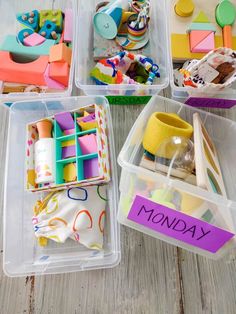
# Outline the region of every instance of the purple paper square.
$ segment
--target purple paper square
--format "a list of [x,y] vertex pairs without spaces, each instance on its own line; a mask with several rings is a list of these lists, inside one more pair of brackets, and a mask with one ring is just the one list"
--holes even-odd
[[59,125],[62,131],[72,129],[74,128],[74,121],[70,112],[63,112],[61,113],[55,114],[55,119]]
[[84,178],[87,179],[95,177],[98,177],[99,175],[98,158],[91,158],[93,159],[84,160]]
[[70,146],[64,147],[62,149],[62,159],[70,158],[71,157],[75,157],[76,153],[76,149],[75,145]]

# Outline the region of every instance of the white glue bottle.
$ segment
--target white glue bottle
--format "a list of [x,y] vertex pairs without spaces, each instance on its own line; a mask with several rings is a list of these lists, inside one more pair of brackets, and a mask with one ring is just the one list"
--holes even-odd
[[46,119],[36,123],[37,128],[39,136],[39,140],[35,144],[35,165],[36,183],[39,184],[51,183],[55,181],[54,176],[54,158],[55,154],[54,149],[54,140],[52,137],[52,122]]

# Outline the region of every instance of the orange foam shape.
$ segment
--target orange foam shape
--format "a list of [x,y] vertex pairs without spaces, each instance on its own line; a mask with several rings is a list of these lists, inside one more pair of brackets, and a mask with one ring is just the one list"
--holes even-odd
[[54,63],[50,63],[49,70],[49,77],[62,84],[65,86],[68,86],[70,68],[67,62],[52,62]]
[[193,30],[190,33],[190,46],[192,52],[196,46],[212,33],[212,31]]
[[2,81],[16,83],[30,84],[43,86],[46,85],[44,77],[44,73],[47,67],[49,60],[48,56],[41,56],[36,60],[32,62],[26,63],[17,63],[14,61],[12,59],[10,52],[6,51],[0,51],[0,80]]
[[51,46],[49,56],[49,62],[67,62],[70,66],[71,64],[72,50],[63,43],[58,44],[53,46]]

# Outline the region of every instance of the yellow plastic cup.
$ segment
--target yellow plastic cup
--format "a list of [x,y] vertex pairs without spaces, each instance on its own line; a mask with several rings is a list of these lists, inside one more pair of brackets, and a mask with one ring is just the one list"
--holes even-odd
[[[146,129],[144,133],[143,142],[143,148],[153,155],[157,155],[158,150],[163,141],[171,137],[176,136],[185,137],[190,139],[193,133],[193,127],[187,122],[179,117],[177,114],[173,113],[156,112],[151,115],[148,121]],[[169,146],[165,151],[165,155],[162,151],[161,155],[158,154],[158,156],[170,159],[172,158],[175,152],[174,147]]]

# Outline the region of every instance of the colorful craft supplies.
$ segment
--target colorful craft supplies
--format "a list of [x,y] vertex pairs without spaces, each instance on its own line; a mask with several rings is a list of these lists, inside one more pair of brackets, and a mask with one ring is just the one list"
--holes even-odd
[[216,30],[215,26],[212,25],[203,11],[200,11],[200,12],[196,18],[195,18],[190,26],[187,31],[189,33],[190,43],[190,51],[194,53],[206,53],[214,49],[215,47],[215,42],[214,38]]
[[39,19],[39,12],[36,10],[32,10],[34,11],[23,13],[21,13],[17,15],[17,19],[20,23],[28,28],[33,29],[35,31],[39,30],[38,29]]
[[[4,89],[4,93],[15,92],[22,92],[27,91],[32,92],[32,86],[39,92],[52,92],[65,90],[68,85],[70,73],[70,67],[72,55],[71,48],[67,47],[68,42],[71,46],[72,38],[72,34],[68,28],[70,26],[68,20],[71,9],[68,9],[67,20],[67,34],[70,38],[69,42],[64,40],[64,15],[62,11],[53,9],[54,10],[33,10],[29,12],[17,14],[16,19],[25,27],[16,35],[6,35],[1,44],[0,49],[0,53],[9,51],[11,62],[9,61],[9,57],[6,58],[6,62],[2,67],[3,71],[0,75],[3,81],[3,84],[8,83],[28,84],[30,88],[14,85],[9,88]],[[43,65],[40,70],[41,80],[38,76],[39,67],[36,72],[35,65],[40,66],[43,56],[47,56],[47,66]],[[24,65],[27,78],[26,78],[21,70]],[[5,73],[7,72],[12,75],[12,79]],[[29,71],[33,74],[28,75]],[[6,70],[9,65],[9,71]],[[22,74],[19,76],[20,70]]]
[[60,127],[62,131],[69,130],[74,128],[74,119],[72,117],[71,113],[67,112],[63,112],[61,113],[55,114],[55,119]]
[[20,30],[17,36],[17,40],[22,44],[24,44],[24,39],[25,39],[29,36],[33,34],[34,34],[34,30],[28,28],[24,28],[26,29],[22,29],[21,32]]
[[76,164],[74,163],[71,163],[67,164],[64,168],[64,178],[65,182],[71,182],[76,181],[77,176],[76,173]]
[[71,65],[72,50],[63,43],[61,43],[56,45],[55,45],[50,48],[49,59],[49,61],[50,63],[55,62],[65,62]]
[[45,82],[48,87],[53,89],[60,90],[64,90],[65,88],[66,87],[62,84],[53,79],[49,76],[49,70],[50,64],[48,64],[45,72],[44,75]]
[[[31,168],[34,164],[34,155],[30,154],[26,157],[28,161],[27,165],[31,165],[27,170],[28,179],[27,184],[27,189],[34,191],[52,190],[59,189],[68,185],[86,185],[89,183],[104,183],[109,182],[110,178],[109,169],[108,148],[108,144],[106,132],[106,115],[102,107],[94,104],[76,110],[72,112],[69,111],[57,113],[47,119],[53,122],[52,140],[55,145],[54,155],[55,173],[55,179],[48,184],[37,186],[32,176]],[[38,138],[38,133],[34,131],[36,127],[42,120],[31,123],[29,126],[29,131],[27,143],[29,145],[28,152],[32,151],[31,147]],[[95,128],[84,131],[78,126],[77,119],[86,119],[84,124],[93,123]],[[71,178],[75,178],[73,181]],[[32,139],[33,135],[34,141]]]
[[36,60],[32,62],[26,63],[17,63],[13,61],[10,53],[6,51],[0,51],[0,80],[7,82],[11,82],[20,83],[30,84],[33,82],[38,85],[43,86],[45,85],[45,81],[44,74],[48,65],[48,56],[41,56]]
[[56,81],[65,86],[68,86],[69,76],[70,72],[70,68],[67,62],[51,62],[49,66],[49,77]]
[[51,39],[49,39],[45,40],[42,44],[38,46],[32,47],[25,46],[19,43],[18,42],[16,36],[12,35],[6,35],[0,47],[0,51],[7,51],[20,57],[23,59],[26,57],[31,57],[49,56],[50,47],[54,45],[55,45],[55,40]]
[[60,33],[62,32],[63,22],[63,18],[62,11],[60,10],[41,10],[39,13],[39,27],[42,28],[45,24],[46,21],[50,21],[56,25],[56,31]]
[[159,66],[153,62],[153,60],[142,55],[136,55],[126,51],[120,53],[112,58],[100,60],[92,70],[91,72],[91,76],[95,81],[97,85],[122,84],[132,84],[139,85],[140,83],[131,78],[127,74],[129,68],[133,66],[134,63],[137,63],[145,69],[147,76],[145,80],[144,84],[148,85],[152,85],[155,78],[160,77]]
[[[40,29],[39,34],[44,37],[48,39],[53,38],[53,39],[57,39],[56,33],[56,28],[57,28],[55,24],[56,23],[50,22],[52,21],[46,20],[42,28]],[[56,35],[56,38],[53,37],[55,37]]]
[[99,170],[98,163],[98,158],[91,158],[93,159],[88,159],[84,160],[84,175],[85,179],[88,179],[93,178],[99,176],[99,173],[98,168]]

